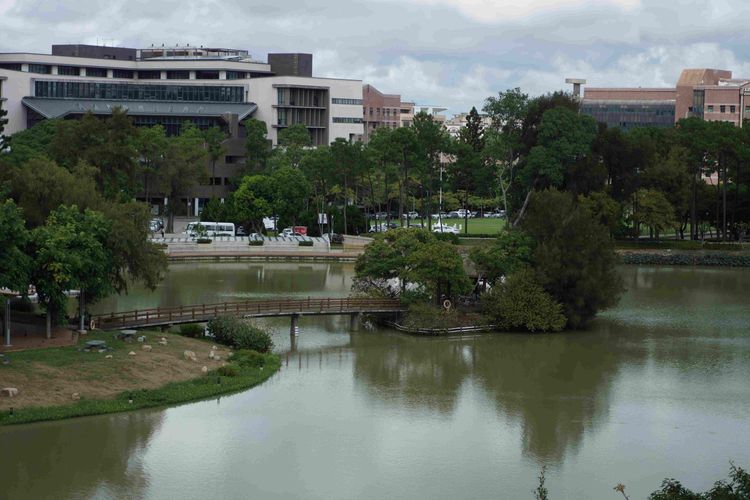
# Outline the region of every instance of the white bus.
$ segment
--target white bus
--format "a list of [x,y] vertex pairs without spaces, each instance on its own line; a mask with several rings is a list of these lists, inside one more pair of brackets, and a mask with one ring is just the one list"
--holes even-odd
[[192,237],[198,236],[195,228],[200,224],[205,230],[205,234],[210,237],[217,236],[235,236],[235,224],[230,222],[210,222],[192,222],[188,224],[185,233]]

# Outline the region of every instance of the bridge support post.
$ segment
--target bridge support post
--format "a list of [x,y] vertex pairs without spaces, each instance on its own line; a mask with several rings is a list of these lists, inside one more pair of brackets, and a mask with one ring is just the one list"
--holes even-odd
[[350,316],[350,331],[355,331],[358,329],[360,313],[352,313]]
[[299,331],[298,324],[297,326],[299,316],[295,314],[291,315],[290,334],[292,336],[297,336],[299,335]]

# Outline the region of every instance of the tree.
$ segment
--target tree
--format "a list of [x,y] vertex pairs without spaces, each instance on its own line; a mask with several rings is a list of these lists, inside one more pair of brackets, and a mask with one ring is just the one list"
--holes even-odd
[[51,337],[51,322],[60,323],[64,317],[67,304],[66,291],[76,289],[84,291],[90,299],[100,298],[113,291],[109,279],[112,267],[111,257],[104,244],[110,233],[110,224],[101,213],[88,210],[81,213],[76,206],[67,207],[62,206],[51,213],[45,225],[35,228],[32,233],[31,244],[34,261],[31,279],[36,288],[40,302],[47,310],[47,338]]
[[274,215],[278,215],[281,221],[295,225],[299,214],[304,210],[310,195],[310,186],[302,171],[296,168],[288,167],[282,167],[271,173],[271,181],[273,188],[273,197],[270,199],[271,205],[274,209]]
[[490,291],[482,296],[482,311],[499,329],[508,330],[522,329],[531,332],[540,331],[544,332],[562,330],[567,322],[562,310],[562,306],[552,298],[536,280],[533,270],[526,268],[521,268],[510,275],[505,281],[497,283]]
[[163,127],[158,124],[152,127],[144,127],[137,129],[137,134],[135,142],[135,147],[139,162],[146,202],[150,205],[151,193],[150,189],[160,170],[164,165],[167,154],[167,150],[169,142]]
[[304,150],[311,145],[312,141],[309,131],[304,124],[297,123],[279,131],[278,136],[278,144],[281,148],[282,155],[289,165],[296,168],[299,167],[301,161],[304,154]]
[[206,177],[206,150],[204,146],[204,140],[201,132],[192,122],[184,122],[179,136],[169,138],[164,164],[159,172],[159,184],[168,201],[168,217],[167,232],[173,232],[176,203],[179,198]]
[[273,210],[273,203],[276,196],[276,188],[274,180],[270,176],[264,175],[253,175],[244,177],[241,182],[239,187],[233,196],[235,203],[238,218],[244,223],[248,224],[252,227],[254,232],[262,232],[264,227],[262,221],[263,218],[270,215],[276,215]]
[[[350,187],[350,182],[359,175],[359,168],[362,163],[362,147],[361,143],[351,143],[342,138],[336,138],[334,142],[330,145],[331,158],[333,162],[336,179],[340,186],[344,205],[344,207],[347,207],[351,198]],[[346,209],[343,210],[344,222],[344,233],[346,234],[349,227],[347,223]]]
[[449,242],[432,239],[416,248],[407,259],[409,270],[406,277],[410,281],[422,285],[426,291],[431,292],[434,300],[439,303],[443,297],[453,297],[457,295],[466,293],[471,290],[471,286],[463,266],[463,261],[456,247]]
[[246,139],[246,165],[249,173],[256,174],[261,172],[265,169],[267,161],[271,153],[271,147],[270,142],[267,138],[267,127],[265,122],[252,118],[245,121],[244,124],[247,136]]
[[613,236],[620,234],[622,223],[622,208],[617,202],[604,192],[591,192],[588,196],[580,195],[578,197],[579,204],[591,213],[599,223],[607,227]]
[[598,222],[588,209],[576,203],[572,194],[552,189],[534,193],[531,198],[526,216],[521,227],[536,242],[531,262],[538,282],[563,308],[569,327],[573,328],[582,327],[601,310],[616,305],[622,290],[622,281],[616,269],[618,260],[614,250],[614,244],[607,228]]
[[42,225],[52,211],[62,204],[69,205],[76,205],[83,209],[86,208],[99,209],[104,202],[97,188],[95,178],[95,169],[82,162],[75,165],[69,170],[44,157],[40,156],[33,158],[21,167],[10,167],[5,174],[10,182],[11,190],[10,194],[24,211],[27,225],[31,228]]
[[[27,254],[27,246],[29,239],[29,235],[25,227],[21,211],[12,200],[5,200],[0,206],[0,287],[25,294],[28,288],[31,269],[31,259]],[[4,303],[7,298],[3,298],[2,303]],[[4,320],[3,330],[6,324]],[[3,316],[5,313],[3,308]]]
[[8,148],[9,144],[9,140],[4,134],[5,125],[8,123],[8,119],[4,117],[6,117],[8,113],[6,109],[5,111],[0,105],[0,154],[4,154]]
[[427,201],[426,211],[428,218],[428,229],[431,228],[431,198],[435,188],[435,181],[442,172],[441,154],[449,150],[448,146],[450,139],[442,124],[435,121],[431,115],[421,112],[414,116],[413,127],[415,135],[415,156],[422,181],[423,198]]
[[531,194],[534,190],[561,186],[563,182],[566,171],[577,162],[584,160],[591,151],[591,146],[597,132],[596,122],[590,117],[580,115],[568,108],[563,106],[550,109],[544,113],[536,133],[537,143],[529,152],[525,165],[520,174],[524,187],[527,191],[526,198],[515,221],[514,226],[519,224],[530,199]]
[[[674,227],[675,223],[674,209],[664,195],[659,191],[651,189],[641,189],[634,195],[637,200],[634,204],[636,208],[631,217],[637,232],[641,223],[649,227],[651,232],[658,240],[661,232],[670,227]],[[636,238],[638,234],[636,231]]]
[[216,168],[216,162],[223,156],[226,151],[226,147],[223,144],[227,137],[225,133],[217,126],[214,126],[203,131],[203,135],[205,143],[206,151],[208,158],[211,163],[212,173],[211,181],[212,191],[212,198],[215,198]]
[[521,231],[504,231],[488,246],[476,247],[471,253],[471,258],[480,274],[487,278],[490,283],[495,283],[501,278],[509,275],[524,267],[528,266],[531,262],[534,242],[530,237]]
[[464,217],[464,232],[468,235],[468,219],[469,193],[476,188],[478,177],[483,165],[482,154],[485,145],[484,134],[484,128],[480,117],[475,107],[473,107],[467,117],[467,125],[460,129],[458,140],[453,142],[453,153],[455,161],[450,164],[450,168],[454,190],[463,192],[463,208],[467,210]]
[[[354,288],[383,295],[398,296],[406,291],[412,278],[411,270],[413,264],[410,256],[420,248],[436,240],[435,236],[427,231],[419,229],[400,229],[377,234],[373,237],[373,242],[367,245],[363,254],[359,256],[355,265],[355,281]],[[398,279],[398,286],[394,289],[388,281]]]
[[57,129],[57,120],[45,120],[28,129],[17,132],[12,135],[12,144],[9,151],[6,150],[2,156],[3,162],[13,166],[20,166],[24,164],[34,157],[49,157],[49,148]]

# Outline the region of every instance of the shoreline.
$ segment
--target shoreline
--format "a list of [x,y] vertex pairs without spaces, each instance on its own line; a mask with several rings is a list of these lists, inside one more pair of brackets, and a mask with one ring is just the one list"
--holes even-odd
[[[221,366],[214,365],[206,372],[199,371],[200,363],[192,365],[198,375],[189,378],[174,380],[155,387],[150,387],[142,381],[138,382],[139,387],[134,387],[101,397],[88,397],[83,390],[78,400],[57,404],[30,405],[18,408],[11,406],[14,398],[2,397],[6,407],[0,414],[0,427],[22,424],[125,412],[151,408],[170,407],[243,391],[259,385],[277,373],[281,367],[281,358],[275,354],[264,354],[258,366],[248,366],[233,362],[231,357]],[[11,355],[12,364],[8,367],[0,366],[0,374],[5,370],[13,370],[17,364],[19,372],[32,369],[67,368],[74,372],[99,362],[99,368],[111,371],[102,375],[102,379],[126,376],[128,371],[120,373],[127,361],[116,364],[99,353],[81,353],[77,347],[93,337],[89,335],[75,346],[67,348],[46,348],[23,351]],[[130,347],[117,346],[113,353],[122,359],[131,358],[125,354]],[[53,388],[46,400],[59,400],[62,392]],[[26,392],[33,391],[33,383],[29,381],[29,387],[18,384],[19,390]],[[213,343],[200,339],[190,339],[209,347]],[[130,344],[139,357],[148,355],[141,354],[137,344]],[[180,356],[174,356],[174,365],[184,362]],[[64,378],[67,372],[63,371],[56,376]],[[112,334],[97,332],[110,339]],[[154,375],[153,371],[144,375]]]

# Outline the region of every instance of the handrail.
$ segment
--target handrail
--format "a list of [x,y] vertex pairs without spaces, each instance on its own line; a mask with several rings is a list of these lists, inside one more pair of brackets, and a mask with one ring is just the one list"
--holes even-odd
[[328,313],[364,312],[385,309],[399,310],[403,307],[397,299],[375,299],[356,297],[334,298],[329,297],[323,298],[307,298],[259,299],[243,301],[152,308],[97,315],[93,315],[92,319],[98,324],[102,325],[123,324],[133,325],[138,324],[152,324],[158,322],[182,321],[187,318],[194,320],[211,316],[217,316],[221,313],[226,314],[254,314],[261,315],[266,313],[273,314],[315,313],[319,314]]

